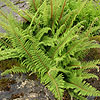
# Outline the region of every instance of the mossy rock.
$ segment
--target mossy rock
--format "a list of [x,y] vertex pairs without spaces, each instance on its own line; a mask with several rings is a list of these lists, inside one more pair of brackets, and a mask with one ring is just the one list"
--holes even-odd
[[13,67],[14,66],[19,66],[20,65],[18,61],[16,60],[18,59],[7,59],[9,60],[0,61],[0,71],[6,71],[4,70],[9,69]]
[[9,91],[10,89],[10,85],[16,83],[16,81],[15,80],[11,80],[7,78],[4,78],[0,79],[0,91],[3,91],[1,90],[5,91]]
[[84,61],[91,61],[100,59],[100,48],[94,48],[89,50],[87,55],[85,56]]
[[95,35],[97,36],[90,37],[90,40],[96,40],[99,44],[100,42],[100,35]]
[[[84,59],[85,61],[89,61],[96,60],[100,59],[100,48],[93,48],[89,50],[88,51],[88,52]],[[91,40],[96,40],[97,43],[100,44],[100,35],[96,35],[98,36],[94,36],[89,39]]]

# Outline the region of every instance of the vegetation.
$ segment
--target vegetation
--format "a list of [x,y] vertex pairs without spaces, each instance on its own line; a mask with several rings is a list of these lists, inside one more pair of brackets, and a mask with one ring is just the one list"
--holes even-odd
[[[99,60],[88,62],[83,62],[79,61],[79,57],[83,55],[85,49],[86,50],[87,50],[91,48],[100,48],[100,45],[94,40],[90,40],[90,37],[92,33],[96,32],[100,29],[99,22],[96,26],[95,24],[99,18],[98,14],[95,18],[94,14],[93,17],[89,23],[89,19],[87,21],[88,15],[85,20],[82,18],[82,11],[87,11],[87,7],[91,4],[92,0],[88,1],[89,0],[80,1],[82,0],[30,0],[29,2],[30,6],[30,10],[20,10],[16,7],[8,0],[1,0],[9,7],[15,12],[21,16],[25,21],[26,22],[19,22],[14,18],[12,14],[7,14],[4,12],[0,10],[0,24],[6,31],[6,33],[0,33],[0,61],[7,60],[5,59],[17,58],[20,62],[19,66],[15,65],[12,68],[5,71],[1,74],[4,75],[10,73],[21,73],[21,72],[25,73],[29,73],[30,76],[32,73],[36,73],[41,82],[42,83],[53,93],[58,100],[62,100],[64,91],[66,89],[72,97],[75,97],[76,99],[83,100],[88,100],[83,96],[100,96],[100,91],[97,90],[88,83],[86,83],[85,79],[94,78],[98,78],[96,75],[88,73],[88,69],[96,68],[98,72],[99,70],[98,66],[95,65],[99,63]],[[76,5],[72,5],[72,10],[69,5],[69,4],[73,4],[72,3]],[[81,19],[82,20],[77,20],[77,18]],[[87,24],[85,27],[85,23]]]

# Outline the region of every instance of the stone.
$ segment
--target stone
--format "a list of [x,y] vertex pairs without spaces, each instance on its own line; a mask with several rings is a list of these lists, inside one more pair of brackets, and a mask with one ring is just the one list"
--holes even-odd
[[36,93],[30,93],[28,97],[30,98],[34,98],[38,97],[38,94]]

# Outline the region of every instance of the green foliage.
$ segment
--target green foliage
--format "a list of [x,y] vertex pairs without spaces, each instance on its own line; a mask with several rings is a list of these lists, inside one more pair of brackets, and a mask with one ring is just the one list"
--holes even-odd
[[[0,17],[5,20],[0,20],[0,25],[6,30],[6,34],[5,35],[1,35],[0,42],[0,47],[3,49],[0,49],[0,61],[5,60],[11,58],[18,58],[21,65],[17,66],[12,66],[14,67],[10,69],[3,72],[2,75],[4,75],[10,73],[21,73],[19,72],[27,73],[27,72],[31,74],[35,72],[38,73],[38,76],[43,84],[53,93],[58,100],[62,100],[64,89],[68,90],[70,95],[77,98],[78,99],[83,100],[84,96],[88,96],[86,95],[93,96],[100,96],[100,92],[98,91],[89,84],[84,81],[84,79],[95,78],[99,79],[98,78],[97,76],[92,74],[88,73],[87,69],[97,68],[97,71],[99,68],[95,65],[100,61],[95,61],[84,63],[80,62],[77,57],[81,56],[85,49],[86,50],[92,48],[99,48],[100,46],[93,40],[90,41],[90,34],[99,29],[99,26],[93,26],[97,17],[92,19],[92,24],[87,26],[87,27],[82,30],[83,26],[84,28],[84,23],[86,23],[89,21],[82,20],[76,23],[75,22],[77,18],[78,15],[82,13],[82,11],[88,7],[87,4],[92,2],[91,1],[85,0],[84,2],[80,0],[76,1],[76,0],[69,0],[69,1],[65,0],[30,0],[30,9],[28,10],[18,10],[18,8],[13,5],[9,0],[1,0],[5,2],[7,6],[17,13],[23,18],[27,21],[22,23],[16,21],[16,18],[15,18],[10,14],[6,16],[6,14],[0,10]],[[67,8],[69,3],[72,4],[70,1],[74,1],[80,6],[77,7],[73,4],[74,8],[66,11]]]
[[[100,8],[99,4],[100,0],[89,0],[85,7],[84,8],[77,17],[75,21],[75,23],[80,21],[84,20],[88,21],[85,23],[85,27],[88,27],[94,19],[96,17],[98,17],[98,18],[100,21],[100,16],[99,16],[100,14],[99,10]],[[81,1],[83,0],[77,0],[77,3],[76,0],[69,0],[67,8],[68,9],[72,10],[77,8],[81,5]],[[99,25],[100,23],[99,21],[97,23],[96,21],[95,25]]]

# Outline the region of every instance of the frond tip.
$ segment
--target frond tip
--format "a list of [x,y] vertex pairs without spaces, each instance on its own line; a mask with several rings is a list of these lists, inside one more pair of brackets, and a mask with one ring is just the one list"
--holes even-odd
[[13,66],[13,68],[9,69],[8,69],[2,73],[0,74],[3,76],[10,73],[15,73],[13,74],[18,73],[27,73],[27,69],[24,67]]
[[78,93],[78,95],[82,95],[87,96],[85,95],[92,96],[100,96],[100,91],[97,90],[88,83],[84,82],[86,81],[82,82],[81,82],[79,78],[76,80],[77,79],[72,79],[74,80],[66,83],[66,88],[68,89],[69,88],[74,89],[72,90],[76,93]]

